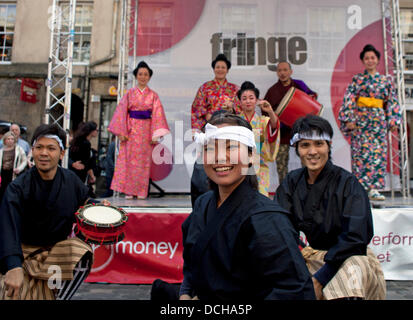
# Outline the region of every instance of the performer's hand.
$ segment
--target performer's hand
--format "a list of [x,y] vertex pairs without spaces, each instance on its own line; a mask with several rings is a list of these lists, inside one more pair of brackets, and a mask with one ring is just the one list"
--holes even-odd
[[128,140],[128,138],[129,137],[120,135],[119,138],[120,141],[123,142]]
[[23,284],[24,276],[23,270],[21,267],[17,267],[8,271],[5,276],[4,285],[5,283],[6,294],[8,297],[12,297],[12,299],[18,299],[19,297],[20,290]]
[[29,159],[28,158],[27,163],[28,167],[31,168],[34,166],[34,162]]
[[264,100],[259,100],[259,102],[257,103],[260,107],[262,111],[267,113],[268,114],[274,113],[274,112],[271,105],[268,101]]
[[104,201],[103,199],[101,203],[106,206],[110,206],[112,204],[106,199],[104,199]]
[[14,174],[18,175],[20,173],[19,169],[16,168],[13,170]]
[[83,170],[85,167],[80,160],[77,161],[72,164],[72,167],[76,169],[77,170]]
[[355,123],[349,122],[347,122],[346,125],[347,129],[352,130],[354,130],[356,127]]
[[315,293],[317,300],[321,300],[323,299],[322,286],[319,282],[315,277],[312,277],[313,284]]
[[179,299],[180,300],[192,300],[192,297],[191,296],[187,294],[184,294],[180,296]]

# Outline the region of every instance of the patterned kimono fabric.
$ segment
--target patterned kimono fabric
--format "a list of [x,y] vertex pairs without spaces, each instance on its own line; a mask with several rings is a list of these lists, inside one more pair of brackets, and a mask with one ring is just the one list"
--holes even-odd
[[225,80],[222,86],[217,80],[212,80],[205,83],[199,88],[196,96],[193,102],[191,110],[191,125],[192,129],[197,129],[201,130],[206,123],[206,116],[208,113],[212,115],[215,112],[221,110],[223,105],[227,100],[231,100],[235,106],[236,113],[240,113],[239,104],[240,106],[239,100],[236,96],[239,89],[237,85],[230,83]]
[[[385,179],[387,159],[387,132],[390,127],[400,124],[401,112],[392,84],[391,79],[377,73],[373,76],[366,71],[354,76],[344,95],[343,104],[339,112],[340,128],[345,135],[351,138],[351,149],[352,171],[366,190],[377,189],[383,189],[385,185]],[[356,124],[356,129],[350,132],[346,127],[346,122],[352,122]]]
[[[108,130],[117,136],[122,135],[128,137],[128,140],[120,143],[120,148],[118,157],[116,163],[111,189],[130,195],[134,195],[140,197],[147,197],[150,174],[152,150],[151,140],[165,135],[170,132],[162,105],[157,93],[147,87],[142,92],[139,88],[135,87],[127,92],[122,98],[116,109],[109,126]],[[131,117],[131,112],[148,112],[152,113],[149,119],[139,119]]]
[[270,126],[269,122],[270,118],[266,116],[258,115],[256,112],[250,120],[242,111],[240,116],[249,122],[254,132],[257,149],[257,153],[260,157],[260,166],[257,175],[260,193],[268,197],[269,196],[270,178],[270,170],[268,164],[270,162],[274,162],[280,145],[279,124],[276,130],[273,130],[274,135],[270,136],[269,128]]

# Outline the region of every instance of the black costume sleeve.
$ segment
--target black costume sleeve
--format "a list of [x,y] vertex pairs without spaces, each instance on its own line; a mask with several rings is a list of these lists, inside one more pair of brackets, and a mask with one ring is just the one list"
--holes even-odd
[[340,264],[353,255],[366,255],[367,246],[369,243],[373,235],[373,224],[370,203],[366,192],[364,189],[354,176],[348,179],[344,188],[342,213],[341,216],[342,230],[335,245],[330,248],[324,258],[325,262],[336,264]]
[[294,300],[315,299],[314,291],[311,276],[306,266],[304,259],[300,253],[296,239],[296,232],[293,228],[287,216],[272,212],[267,212],[258,214],[252,216],[246,225],[246,229],[247,234],[246,238],[249,242],[248,249],[251,265],[254,270],[254,274],[260,275],[260,279],[256,279],[258,285],[262,284],[263,289],[271,283],[272,290],[265,293],[264,299],[279,300],[277,299]]
[[191,278],[192,278],[189,266],[190,262],[189,263],[190,257],[190,250],[185,246],[188,233],[189,226],[191,222],[192,213],[191,213],[182,225],[181,230],[182,228],[183,242],[183,261],[184,259],[183,268],[183,282],[180,288],[179,295],[180,296],[184,294],[188,294],[188,295],[192,296],[193,292],[193,286],[192,288]]
[[11,183],[6,190],[0,208],[0,268],[2,273],[6,273],[7,271],[16,267],[21,267],[21,263],[23,260],[23,253],[22,253],[20,236],[21,228],[21,224],[20,213],[22,209],[21,205],[22,191],[16,183]]

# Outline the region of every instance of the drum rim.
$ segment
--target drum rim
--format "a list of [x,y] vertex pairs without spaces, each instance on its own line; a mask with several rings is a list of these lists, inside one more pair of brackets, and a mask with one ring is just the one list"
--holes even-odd
[[[80,207],[76,213],[75,213],[78,223],[94,227],[101,227],[105,228],[112,227],[118,227],[122,226],[127,222],[128,218],[128,216],[126,212],[121,208],[110,205],[106,205],[99,203],[97,204],[90,204]],[[83,213],[85,210],[91,207],[96,207],[99,206],[109,207],[116,210],[117,211],[121,214],[121,219],[118,221],[114,223],[95,223],[86,218]]]
[[125,232],[121,232],[119,235],[113,236],[109,238],[102,236],[102,239],[100,240],[96,238],[92,238],[82,233],[82,232],[79,228],[79,226],[75,226],[74,233],[75,231],[76,237],[77,237],[83,241],[90,244],[103,245],[107,245],[114,244],[118,242],[123,240],[125,237]]
[[275,112],[278,116],[279,118],[284,111],[288,105],[294,95],[296,88],[295,87],[291,87],[284,96],[282,100],[280,102]]

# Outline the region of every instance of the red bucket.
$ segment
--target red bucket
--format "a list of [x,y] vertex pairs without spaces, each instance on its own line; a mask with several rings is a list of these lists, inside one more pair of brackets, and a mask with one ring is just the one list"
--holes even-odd
[[323,110],[323,105],[318,102],[314,99],[302,91],[296,88],[292,87],[288,91],[283,98],[275,112],[278,116],[281,122],[287,126],[292,127],[295,121],[300,118],[307,115],[307,114],[311,114],[320,116]]

